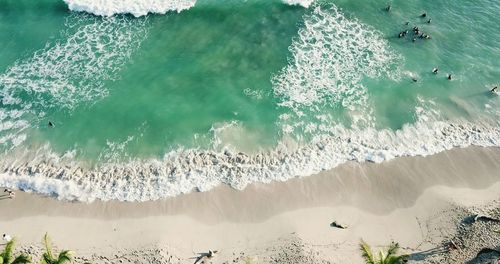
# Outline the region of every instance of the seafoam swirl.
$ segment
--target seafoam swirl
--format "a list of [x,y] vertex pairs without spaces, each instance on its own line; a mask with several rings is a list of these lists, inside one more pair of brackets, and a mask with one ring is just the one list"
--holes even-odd
[[43,118],[47,109],[58,109],[62,111],[70,111],[83,103],[91,104],[97,100],[107,95],[108,91],[104,86],[105,82],[117,78],[117,73],[128,60],[132,53],[139,47],[147,32],[146,19],[132,20],[124,17],[98,18],[87,15],[72,15],[67,18],[65,31],[61,35],[64,40],[46,44],[45,48],[37,51],[29,58],[20,60],[6,70],[0,77],[0,97],[2,104],[0,111],[0,143],[4,146],[16,146],[26,139],[25,130],[36,123],[38,119]]
[[[315,5],[311,13],[304,18],[303,25],[289,49],[291,53],[288,65],[278,74],[273,79],[273,88],[276,95],[280,100],[280,106],[293,110],[292,114],[286,113],[280,120],[283,132],[287,134],[308,133],[316,133],[327,120],[333,122],[327,113],[322,113],[325,109],[338,107],[346,109],[354,126],[373,126],[373,108],[370,103],[367,93],[367,89],[362,85],[362,79],[366,77],[376,78],[384,75],[397,80],[401,57],[391,50],[390,46],[381,33],[372,27],[362,23],[354,18],[349,18],[333,5],[325,6]],[[316,122],[310,123],[314,117]]]

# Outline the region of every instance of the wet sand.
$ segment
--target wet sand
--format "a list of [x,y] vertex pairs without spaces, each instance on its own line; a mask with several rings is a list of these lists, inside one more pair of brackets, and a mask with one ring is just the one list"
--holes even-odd
[[[268,263],[285,250],[296,245],[298,250],[287,254],[293,257],[293,252],[302,254],[287,260],[303,262],[361,263],[357,242],[362,238],[376,246],[386,245],[395,239],[406,249],[407,253],[432,247],[432,242],[424,240],[422,223],[431,220],[443,212],[457,208],[473,206],[477,208],[488,206],[500,199],[500,148],[469,147],[464,149],[454,149],[431,156],[398,158],[381,164],[352,162],[312,176],[267,184],[254,184],[241,191],[222,186],[207,192],[189,194],[153,202],[131,203],[118,201],[85,203],[59,201],[53,197],[46,197],[18,191],[15,199],[0,200],[0,232],[17,236],[21,247],[39,244],[44,233],[49,232],[56,243],[98,263],[151,263],[149,259],[139,257],[134,261],[113,253],[138,250],[138,257],[144,250],[161,249],[163,258],[153,262],[166,263],[194,263],[195,252],[205,252],[211,249],[221,251],[213,260],[214,264],[255,258],[258,263]],[[455,227],[454,222],[433,223],[433,228],[451,232]],[[329,226],[332,220],[347,225],[348,229],[337,229]],[[99,256],[112,256],[105,259]]]

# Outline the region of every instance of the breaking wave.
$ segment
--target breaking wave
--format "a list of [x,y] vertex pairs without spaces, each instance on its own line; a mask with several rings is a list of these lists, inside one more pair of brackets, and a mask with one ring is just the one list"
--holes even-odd
[[149,13],[153,13],[164,14],[170,11],[180,12],[194,6],[197,0],[64,0],[70,10],[87,12],[99,16],[112,16],[116,14],[131,14],[137,17],[146,15]]
[[205,151],[197,149],[179,149],[166,154],[162,159],[142,160],[138,159],[123,163],[108,163],[95,168],[87,168],[66,157],[60,157],[51,153],[49,145],[35,154],[29,151],[18,153],[2,159],[0,164],[4,171],[0,178],[0,186],[6,186],[55,196],[61,199],[91,202],[97,199],[103,200],[144,201],[160,199],[194,191],[206,191],[221,184],[226,184],[237,189],[242,189],[250,183],[258,182],[285,181],[296,176],[307,176],[324,170],[333,168],[348,161],[365,161],[380,162],[397,157],[422,155],[426,156],[456,147],[476,146],[500,146],[500,125],[476,124],[465,121],[447,122],[439,121],[439,114],[420,105],[416,110],[418,118],[417,122],[411,125],[406,125],[400,130],[394,131],[387,129],[379,130],[368,128],[362,130],[350,129],[340,125],[330,128],[331,134],[318,137],[308,144],[292,148],[283,144],[272,150],[251,155],[230,150],[220,151]]
[[[91,202],[95,200],[149,201],[196,191],[206,191],[223,183],[240,190],[255,182],[285,181],[296,176],[306,176],[335,167],[348,161],[363,161],[380,162],[397,157],[433,154],[456,147],[477,146],[500,146],[500,121],[497,105],[486,107],[491,119],[481,121],[447,120],[437,110],[432,100],[418,97],[414,122],[395,130],[374,128],[373,109],[366,89],[361,82],[365,76],[373,78],[385,76],[398,80],[399,55],[395,54],[379,32],[344,14],[334,6],[326,7],[315,6],[304,18],[303,26],[290,47],[291,54],[288,65],[272,79],[274,92],[279,101],[279,107],[292,113],[281,115],[279,122],[282,127],[283,141],[274,148],[249,155],[224,146],[224,130],[239,131],[245,128],[234,122],[212,128],[214,149],[208,150],[179,148],[158,159],[131,159],[120,162],[119,155],[134,136],[127,137],[120,142],[108,142],[108,150],[103,153],[99,165],[89,166],[76,160],[74,150],[62,155],[55,153],[48,144],[36,150],[17,147],[0,159],[0,185],[55,196],[61,199]],[[18,93],[27,93],[48,108],[60,104],[67,108],[82,101],[94,100],[105,95],[106,91],[101,82],[111,79],[138,44],[144,27],[133,28],[129,21],[113,17],[104,20],[104,25],[90,23],[76,30],[74,37],[63,43],[56,43],[37,53],[30,59],[18,63],[1,76],[3,103],[12,107],[0,112],[0,132],[17,131],[5,140],[16,146],[32,122],[28,116],[44,115],[34,110],[29,103],[22,100]],[[350,125],[343,125],[317,106],[340,107],[348,110]],[[313,135],[309,141],[301,142],[293,138],[298,132]],[[67,50],[82,60],[72,61],[60,50]],[[100,38],[85,38],[89,31]],[[81,66],[89,72],[79,73]],[[83,43],[90,48],[77,48]],[[75,79],[73,74],[86,74]],[[95,50],[106,49],[102,54]],[[108,29],[107,23],[114,23]],[[86,81],[74,82],[80,78]],[[247,94],[255,94],[248,89]]]
[[[195,5],[197,0],[63,0],[71,11],[86,12],[100,16],[112,16],[118,14],[131,14],[136,17],[144,16],[150,13],[159,14],[164,14],[168,12],[180,12],[191,8]],[[292,5],[300,5],[308,8],[314,0],[283,0],[284,3]]]

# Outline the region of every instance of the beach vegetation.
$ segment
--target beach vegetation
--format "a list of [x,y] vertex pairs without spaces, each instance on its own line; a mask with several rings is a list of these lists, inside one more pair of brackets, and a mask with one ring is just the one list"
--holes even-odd
[[53,254],[52,249],[52,244],[50,238],[47,233],[44,235],[43,242],[45,249],[45,251],[42,256],[41,264],[62,264],[71,262],[73,258],[73,252],[69,250],[64,250],[59,253],[57,257]]
[[378,252],[378,254],[374,253],[369,245],[365,241],[361,241],[360,245],[360,249],[362,254],[363,259],[364,259],[366,264],[398,264],[405,263],[408,259],[409,255],[397,255],[400,248],[398,243],[392,242],[384,253],[382,250]]
[[29,256],[24,254],[20,254],[20,255],[14,258],[13,254],[13,250],[15,245],[15,238],[13,238],[6,244],[3,250],[0,254],[0,264],[21,264],[30,263],[31,261]]

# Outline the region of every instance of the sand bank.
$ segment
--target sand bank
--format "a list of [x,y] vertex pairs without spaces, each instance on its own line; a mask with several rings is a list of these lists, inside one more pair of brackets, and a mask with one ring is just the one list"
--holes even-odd
[[[38,244],[45,232],[49,232],[58,244],[75,250],[80,255],[99,263],[141,262],[193,263],[197,252],[205,252],[210,249],[221,251],[213,263],[254,258],[260,263],[266,263],[276,260],[283,263],[292,261],[316,263],[330,261],[334,263],[361,263],[357,245],[361,237],[373,245],[386,245],[392,240],[398,241],[409,253],[430,249],[456,229],[456,219],[452,216],[440,217],[463,207],[471,207],[481,211],[497,207],[500,199],[500,148],[484,148],[471,147],[464,149],[455,149],[431,156],[400,158],[380,164],[364,163],[349,163],[313,176],[268,184],[253,184],[241,192],[222,186],[208,192],[194,193],[160,201],[137,203],[115,202],[96,202],[89,204],[59,201],[54,198],[19,192],[14,200],[1,200],[0,232],[16,235],[23,246]],[[334,220],[348,226],[346,230],[328,226]],[[141,256],[145,251],[154,257]]]

